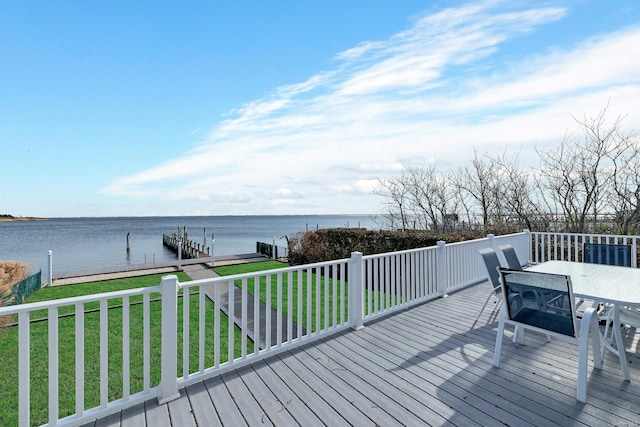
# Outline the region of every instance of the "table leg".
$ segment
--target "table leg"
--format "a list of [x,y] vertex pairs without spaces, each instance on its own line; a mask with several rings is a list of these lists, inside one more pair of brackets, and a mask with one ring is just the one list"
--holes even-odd
[[617,353],[619,358],[620,363],[623,373],[625,381],[630,381],[630,376],[624,343],[623,342],[621,331],[620,316],[620,308],[619,304],[614,304],[614,313],[613,332],[615,337]]

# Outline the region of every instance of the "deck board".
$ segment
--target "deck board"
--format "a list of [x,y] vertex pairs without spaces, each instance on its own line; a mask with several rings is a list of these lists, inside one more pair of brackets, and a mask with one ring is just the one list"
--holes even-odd
[[145,425],[145,414],[143,405],[139,405],[123,410],[121,415],[121,427],[135,427]]
[[[313,370],[318,368],[318,361],[314,359],[308,360],[308,364],[304,364],[296,357],[287,356],[281,360],[292,370],[296,372],[301,381],[305,384],[316,394],[317,394],[344,418],[347,423],[351,425],[364,426],[374,425],[370,418],[360,411],[355,409],[352,403],[341,395],[329,384],[323,379],[313,374]],[[294,354],[302,353],[302,351],[298,351]]]
[[193,409],[193,416],[198,426],[202,426],[204,425],[213,427],[222,425],[206,388],[203,382],[197,382],[186,389],[189,399],[189,401]]
[[291,414],[285,410],[284,403],[279,401],[278,399],[262,380],[261,378],[251,366],[247,366],[238,370],[238,374],[241,379],[257,403],[261,405],[262,415],[260,421],[260,425],[265,424],[269,421],[275,426],[294,425],[297,423]]
[[171,419],[171,424],[186,427],[196,427],[196,425],[192,412],[191,406],[187,397],[186,391],[183,388],[180,392],[180,398],[172,401],[168,402],[168,408]]
[[268,363],[263,360],[252,365],[254,370],[277,399],[282,406],[279,410],[287,412],[295,421],[299,425],[321,425],[322,422],[316,415],[288,386],[271,368]]
[[182,391],[180,400],[157,406],[155,399],[122,412],[121,419],[114,415],[98,421],[95,425],[130,425],[144,421],[147,426],[212,425],[401,425],[471,426],[475,425],[550,426],[637,425],[640,419],[640,338],[634,329],[625,329],[624,334],[632,382],[624,382],[619,364],[613,356],[606,354],[601,372],[589,364],[587,400],[585,405],[576,401],[577,362],[577,346],[555,339],[548,342],[543,334],[527,333],[525,346],[510,343],[511,329],[506,333],[500,368],[493,367],[493,351],[497,327],[498,305],[495,297],[481,310],[489,289],[486,284],[481,284],[369,323],[359,331],[345,331],[193,385]]
[[226,387],[222,377],[214,377],[204,382],[222,425],[247,425],[234,400],[233,396]]
[[232,371],[223,375],[222,377],[229,392],[233,397],[235,404],[249,426],[260,425],[268,426],[273,424],[259,405],[251,390],[245,384],[240,377],[238,372]]

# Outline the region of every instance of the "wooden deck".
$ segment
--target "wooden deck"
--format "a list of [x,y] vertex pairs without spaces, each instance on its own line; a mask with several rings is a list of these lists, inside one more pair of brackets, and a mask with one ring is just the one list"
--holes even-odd
[[587,404],[576,402],[577,347],[557,340],[547,343],[544,337],[529,332],[526,347],[505,342],[501,368],[497,369],[492,366],[497,320],[496,299],[490,302],[475,322],[489,290],[489,285],[481,284],[368,324],[362,330],[345,332],[191,386],[181,392],[181,398],[159,407],[155,399],[90,424],[97,426],[122,426],[305,425],[357,425],[428,425],[591,426],[612,425],[623,426],[640,425],[640,347],[634,330],[625,330],[632,381],[624,383],[617,360],[610,355],[605,356],[603,371],[589,369]]

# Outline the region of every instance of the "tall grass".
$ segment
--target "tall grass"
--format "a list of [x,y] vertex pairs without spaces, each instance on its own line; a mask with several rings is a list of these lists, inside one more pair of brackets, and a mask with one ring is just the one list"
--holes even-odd
[[6,261],[0,260],[0,306],[4,305],[1,300],[10,294],[12,286],[18,283],[26,278],[29,265],[25,263],[16,261]]

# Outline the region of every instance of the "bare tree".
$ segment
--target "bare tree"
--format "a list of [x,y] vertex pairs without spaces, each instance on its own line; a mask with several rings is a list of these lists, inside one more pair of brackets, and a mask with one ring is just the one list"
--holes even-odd
[[495,194],[495,188],[496,164],[492,159],[486,156],[479,156],[477,150],[474,149],[474,157],[470,166],[462,168],[457,175],[457,185],[461,199],[471,198],[479,208],[484,228],[487,229],[493,212],[495,212],[496,203]]
[[386,200],[385,207],[389,222],[394,228],[426,230],[430,229],[439,231],[444,229],[444,218],[452,209],[455,214],[456,199],[454,195],[454,190],[447,178],[443,175],[438,174],[435,163],[421,167],[405,166],[400,177],[383,179],[379,179],[380,187],[374,193],[383,196]]
[[386,219],[388,228],[406,230],[408,227],[408,217],[409,193],[405,175],[398,178],[382,178],[378,180],[380,187],[373,192],[381,196],[386,200],[383,204],[384,208],[384,216]]
[[612,189],[609,199],[609,203],[615,213],[615,220],[622,234],[628,234],[632,226],[637,227],[640,223],[640,144],[637,133],[632,132],[627,135],[617,134],[616,138],[621,142],[618,146],[618,150],[612,152],[610,157],[612,164]]
[[510,154],[505,151],[501,156],[493,158],[497,166],[498,174],[501,185],[496,186],[499,190],[494,191],[496,199],[502,201],[502,211],[518,224],[523,226],[530,230],[537,230],[547,223],[540,211],[537,201],[539,193],[534,183],[531,170],[523,170],[520,161],[519,153]]
[[546,150],[536,149],[541,161],[540,168],[522,169],[519,153],[511,154],[505,151],[502,155],[480,154],[474,148],[474,156],[470,164],[447,174],[438,173],[435,164],[418,167],[405,167],[400,177],[379,179],[380,188],[374,193],[385,197],[385,207],[391,228],[445,230],[451,219],[461,217],[469,225],[481,223],[482,232],[510,232],[516,227],[525,227],[531,230],[549,229],[551,223],[563,231],[586,232],[593,229],[602,214],[612,214],[620,230],[626,234],[634,226],[640,226],[640,142],[636,133],[625,134],[621,132],[621,116],[611,122],[606,122],[606,107],[594,117],[574,118],[578,126],[574,133],[566,133],[557,147]]
[[579,126],[578,132],[565,135],[558,148],[547,150],[537,150],[542,162],[541,173],[547,192],[547,197],[551,197],[551,204],[559,207],[570,232],[587,232],[587,222],[590,214],[595,225],[598,215],[606,205],[608,191],[613,178],[607,171],[611,165],[612,153],[619,153],[621,141],[618,137],[620,119],[616,120],[611,126],[607,126],[605,119],[606,108],[596,116],[581,120],[575,119]]

